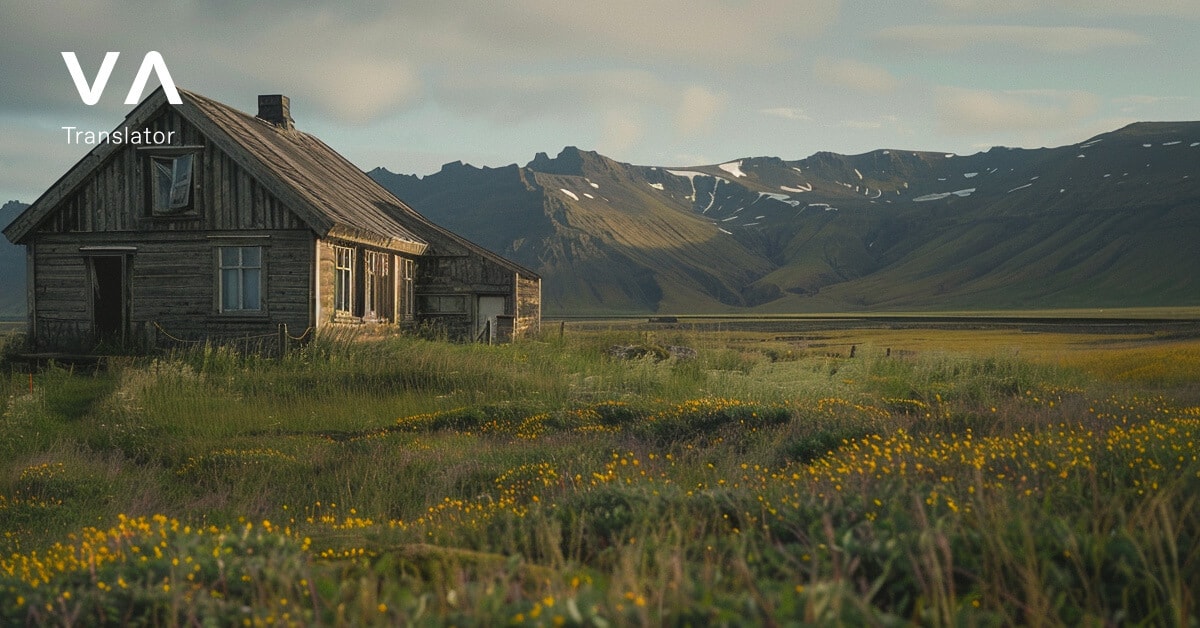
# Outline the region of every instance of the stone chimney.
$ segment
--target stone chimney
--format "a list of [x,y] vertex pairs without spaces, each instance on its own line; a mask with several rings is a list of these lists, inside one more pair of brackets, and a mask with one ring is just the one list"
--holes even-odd
[[275,126],[286,129],[294,129],[294,122],[290,115],[290,99],[286,96],[276,94],[274,95],[258,95],[258,112],[257,117]]

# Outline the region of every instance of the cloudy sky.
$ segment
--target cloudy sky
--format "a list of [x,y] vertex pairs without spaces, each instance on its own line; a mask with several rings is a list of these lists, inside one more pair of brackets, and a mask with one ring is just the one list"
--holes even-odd
[[[66,143],[62,126],[109,131],[132,107],[122,103],[146,51],[160,51],[176,84],[253,113],[258,93],[287,93],[298,127],[317,135],[366,170],[380,165],[397,172],[427,174],[456,159],[482,167],[528,162],[538,150],[552,154],[569,144],[634,163],[685,167],[765,154],[795,160],[823,150],[854,154],[878,148],[924,149],[969,154],[997,145],[1034,147],[1070,144],[1137,120],[1200,120],[1200,1],[1194,0],[679,0],[329,1],[256,2],[183,0],[157,3],[110,0],[78,2],[0,0],[0,199],[33,200],[88,150]],[[90,81],[107,51],[122,52],[99,104],[83,105],[60,52],[75,51]]]

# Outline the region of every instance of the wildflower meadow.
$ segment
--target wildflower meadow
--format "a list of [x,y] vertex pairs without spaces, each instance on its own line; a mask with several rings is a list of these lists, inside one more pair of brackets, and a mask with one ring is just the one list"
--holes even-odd
[[[767,333],[579,325],[565,334],[502,346],[458,345],[397,335],[367,340],[323,338],[275,360],[210,346],[167,355],[112,359],[100,370],[50,364],[31,372],[7,359],[0,391],[0,625],[784,625],[1193,625],[1200,611],[1200,340],[1176,337],[947,330],[841,332],[797,339]],[[628,344],[694,348],[694,356],[649,350],[630,360],[607,349]]]

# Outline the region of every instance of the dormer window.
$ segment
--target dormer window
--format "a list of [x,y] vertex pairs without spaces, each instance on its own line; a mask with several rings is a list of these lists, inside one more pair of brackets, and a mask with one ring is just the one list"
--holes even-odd
[[193,207],[192,190],[194,155],[189,153],[171,156],[153,156],[149,157],[151,169],[151,204],[152,216],[167,216],[185,212]]

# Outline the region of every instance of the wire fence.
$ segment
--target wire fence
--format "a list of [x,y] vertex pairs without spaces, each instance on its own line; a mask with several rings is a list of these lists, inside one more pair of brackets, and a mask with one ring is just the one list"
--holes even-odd
[[215,344],[233,347],[241,351],[268,353],[283,356],[293,349],[303,345],[312,340],[315,330],[311,325],[298,335],[291,334],[286,323],[280,323],[275,332],[238,335],[216,335],[208,332],[201,338],[185,338],[166,329],[157,320],[152,323],[156,336],[151,343],[155,347],[173,343],[177,347],[192,347],[208,344]]

